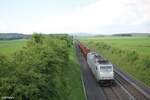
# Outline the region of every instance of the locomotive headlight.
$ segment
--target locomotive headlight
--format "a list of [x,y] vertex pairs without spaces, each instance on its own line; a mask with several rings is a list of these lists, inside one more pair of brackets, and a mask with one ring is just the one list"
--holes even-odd
[[104,73],[105,72],[100,72],[100,75],[103,75]]

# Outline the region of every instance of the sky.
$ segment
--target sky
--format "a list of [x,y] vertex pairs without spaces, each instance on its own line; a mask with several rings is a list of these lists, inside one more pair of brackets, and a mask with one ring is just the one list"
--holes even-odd
[[78,32],[91,33],[101,34],[124,33],[132,33],[130,32],[137,33],[150,33],[150,0],[0,0],[0,33],[15,32],[19,33],[30,34],[34,32],[51,33],[71,33]]

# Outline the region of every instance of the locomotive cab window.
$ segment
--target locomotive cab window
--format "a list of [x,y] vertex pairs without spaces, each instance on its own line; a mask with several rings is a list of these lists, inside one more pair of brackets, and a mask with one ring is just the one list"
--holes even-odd
[[106,72],[106,71],[109,72],[107,71],[111,72],[112,70],[112,66],[100,66],[100,70]]

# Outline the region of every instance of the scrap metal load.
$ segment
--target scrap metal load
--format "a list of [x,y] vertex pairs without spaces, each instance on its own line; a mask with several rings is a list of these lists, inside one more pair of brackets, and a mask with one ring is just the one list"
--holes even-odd
[[87,56],[87,55],[90,51],[90,49],[85,46],[80,42],[78,40],[78,45],[81,50],[81,51],[84,56],[86,60]]
[[87,61],[88,64],[90,69],[91,69],[92,72],[95,77],[100,84],[103,83],[101,84],[105,84],[109,83],[107,84],[112,84],[114,79],[114,75],[113,66],[109,61],[95,52],[93,52],[87,47],[80,42],[78,40],[78,45],[83,55]]

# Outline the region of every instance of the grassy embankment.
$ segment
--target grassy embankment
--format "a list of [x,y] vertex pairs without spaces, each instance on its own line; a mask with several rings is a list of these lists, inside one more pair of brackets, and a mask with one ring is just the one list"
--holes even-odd
[[94,37],[90,38],[81,38],[82,41],[87,44],[90,48],[94,49],[98,52],[103,54],[103,56],[104,56],[108,59],[113,63],[117,65],[122,69],[133,76],[137,79],[141,80],[143,82],[147,85],[150,86],[150,49],[150,38],[148,37],[101,37],[95,38],[97,37]]
[[70,95],[68,95],[68,100],[85,100],[84,94],[83,92],[83,88],[81,78],[80,66],[79,66],[75,53],[75,49],[72,48],[70,51],[70,55],[69,58],[70,60],[69,65],[69,69],[66,69],[67,73],[66,76],[68,79],[70,83],[70,88],[69,92],[70,90]]

